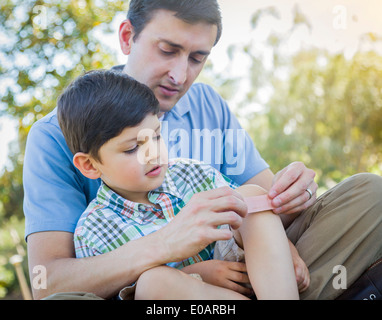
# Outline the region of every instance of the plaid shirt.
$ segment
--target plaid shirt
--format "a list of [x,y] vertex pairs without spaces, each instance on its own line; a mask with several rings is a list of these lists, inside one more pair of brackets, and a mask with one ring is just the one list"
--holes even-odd
[[[74,236],[75,251],[78,258],[102,254],[115,249],[128,242],[150,234],[167,225],[187,203],[195,193],[209,190],[224,186],[237,187],[235,183],[210,166],[191,159],[173,159],[169,164],[164,181],[160,187],[148,193],[149,202],[160,205],[161,210],[154,206],[132,202],[123,198],[102,183],[98,191],[97,196],[89,205],[78,221]],[[180,269],[194,263],[211,259],[214,246],[214,242],[194,256],[179,262],[172,262],[167,265]]]

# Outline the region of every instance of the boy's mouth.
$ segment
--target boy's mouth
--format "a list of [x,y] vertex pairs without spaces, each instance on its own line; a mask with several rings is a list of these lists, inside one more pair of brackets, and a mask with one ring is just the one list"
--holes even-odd
[[147,173],[146,172],[146,176],[151,176],[149,177],[157,176],[161,173],[162,169],[162,167],[158,165],[159,166],[156,166],[151,170]]

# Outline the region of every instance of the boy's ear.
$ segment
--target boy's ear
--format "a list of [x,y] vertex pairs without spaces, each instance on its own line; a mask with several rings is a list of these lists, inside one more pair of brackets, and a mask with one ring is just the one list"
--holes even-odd
[[73,159],[73,163],[78,170],[86,177],[90,179],[97,179],[101,177],[101,173],[97,167],[94,163],[95,162],[88,153],[79,152],[74,155]]
[[131,45],[133,41],[134,33],[134,29],[129,19],[125,19],[121,24],[119,30],[119,36],[120,46],[122,51],[125,55],[129,55],[131,51]]

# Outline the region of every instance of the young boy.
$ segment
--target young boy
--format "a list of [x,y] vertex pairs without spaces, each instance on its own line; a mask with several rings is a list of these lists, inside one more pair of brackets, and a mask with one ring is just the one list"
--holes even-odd
[[[166,147],[161,139],[158,102],[151,90],[128,76],[111,71],[91,71],[74,81],[59,98],[57,114],[59,123],[67,143],[74,155],[73,164],[86,178],[103,180],[96,196],[79,219],[74,237],[76,254],[78,258],[104,254],[132,241],[138,241],[156,231],[177,232],[166,227],[171,220],[176,218],[177,213],[191,201],[194,194],[204,192],[208,202],[208,190],[219,188],[225,193],[234,188],[245,196],[264,194],[264,190],[255,186],[246,186],[244,190],[210,166],[193,160],[179,159],[168,161]],[[232,219],[232,228],[226,226],[227,242],[222,246],[217,246],[215,252],[228,245],[229,251],[238,256],[242,253],[239,247],[245,248],[245,267],[238,263],[229,277],[229,285],[216,276],[218,263],[211,263],[215,243],[209,244],[187,259],[172,262],[166,267],[156,267],[141,274],[135,285],[123,291],[124,295],[136,289],[135,298],[228,299],[245,299],[249,291],[237,283],[250,283],[258,299],[299,299],[291,254],[282,224],[278,216],[269,211],[263,211],[246,217],[238,230],[234,230],[238,223]],[[224,202],[216,210],[216,229],[221,225],[221,215],[229,215],[229,203]],[[243,201],[237,192],[231,201]],[[184,234],[183,237],[198,237],[194,234]],[[183,273],[193,274],[192,278]],[[195,278],[200,276],[204,281]],[[235,282],[236,288],[231,287]]]

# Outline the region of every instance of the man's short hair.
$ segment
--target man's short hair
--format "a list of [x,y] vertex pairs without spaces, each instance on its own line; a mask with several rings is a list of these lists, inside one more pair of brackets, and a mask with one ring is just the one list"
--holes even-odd
[[159,113],[159,103],[154,94],[146,85],[142,84],[125,74],[114,71],[96,70],[84,74],[72,82],[61,95],[58,100],[57,107],[57,117],[68,146],[72,153],[82,152],[87,153],[94,157],[96,160],[101,161],[99,154],[99,150],[101,146],[111,139],[119,135],[125,128],[139,125],[149,113],[155,115]]
[[216,0],[131,0],[127,16],[134,28],[135,35],[134,40],[137,38],[144,28],[150,21],[155,11],[162,9],[175,12],[175,17],[176,17],[188,23],[193,24],[200,22],[205,22],[211,24],[216,25],[218,30],[215,45],[219,40],[222,33],[222,20],[219,6]]

